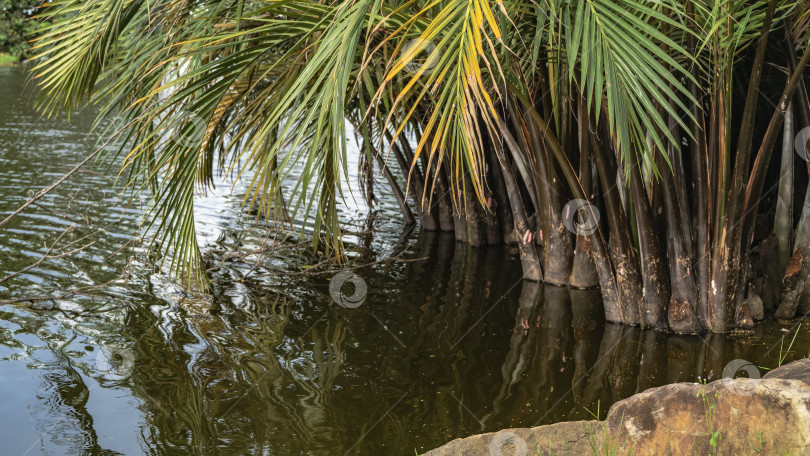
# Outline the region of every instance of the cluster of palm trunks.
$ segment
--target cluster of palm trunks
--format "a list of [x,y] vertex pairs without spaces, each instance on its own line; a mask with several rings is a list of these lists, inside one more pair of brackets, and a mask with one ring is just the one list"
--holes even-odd
[[[744,55],[733,76],[717,68],[708,80],[697,75],[686,84],[698,104],[690,103],[692,119],[686,128],[661,108],[675,140],[661,148],[648,141],[655,151],[653,164],[642,159],[623,161],[604,111],[598,117],[587,108],[575,84],[549,85],[550,75],[542,75],[532,100],[505,85],[499,107],[497,135],[489,135],[485,170],[486,190],[478,196],[469,175],[460,176],[446,164],[437,166],[413,151],[412,138],[388,136],[391,154],[402,169],[409,170],[407,192],[396,181],[378,151],[373,151],[395,194],[406,222],[420,222],[423,229],[453,232],[457,240],[478,247],[507,243],[518,245],[525,279],[581,289],[600,288],[607,321],[684,333],[725,332],[749,328],[769,310],[781,319],[810,311],[810,192],[804,192],[807,181],[806,149],[810,122],[806,69],[810,52],[797,56],[802,47],[793,43],[789,27],[774,28],[775,1],[770,3],[759,40]],[[415,127],[416,142],[425,131],[424,123]],[[782,71],[769,67],[777,59]],[[548,94],[556,92],[556,104]],[[687,44],[694,50],[694,37]]]

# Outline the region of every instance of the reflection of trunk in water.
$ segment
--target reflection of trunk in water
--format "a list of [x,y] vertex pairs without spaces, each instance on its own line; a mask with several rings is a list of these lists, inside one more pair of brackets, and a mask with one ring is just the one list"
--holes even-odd
[[621,339],[626,328],[618,324],[606,323],[599,348],[597,360],[594,364],[588,379],[584,392],[584,404],[594,407],[597,403],[604,404],[610,403],[610,396],[606,393],[609,387],[608,380],[615,352],[617,342]]
[[470,252],[471,248],[466,245],[457,245],[455,251],[451,265],[451,283],[443,310],[447,319],[442,319],[448,323],[448,330],[446,334],[451,345],[463,335],[474,321],[471,314],[475,311],[471,308],[477,301],[480,296],[475,293],[477,267],[480,255],[475,254]]
[[572,320],[570,295],[567,288],[539,284],[523,280],[523,286],[509,345],[510,349],[501,365],[502,383],[493,402],[492,412],[487,415],[485,420],[507,413],[512,421],[519,421],[522,416],[540,411],[544,413],[554,411],[559,415],[558,400],[564,399],[571,386],[571,355],[575,353],[572,343],[570,327]]
[[[441,363],[433,362],[432,357],[441,355],[453,342],[449,336],[442,340],[441,335],[447,326],[448,305],[443,305],[444,299],[449,296],[455,303],[450,266],[456,246],[455,240],[451,234],[422,231],[419,236],[419,248],[418,258],[428,258],[428,260],[407,263],[406,277],[409,277],[407,288],[417,287],[427,290],[424,294],[425,301],[413,303],[420,308],[413,339],[405,350],[404,356],[412,360],[415,369],[411,371],[416,377],[417,389],[421,391],[434,391],[438,388],[447,386],[446,379],[451,375],[448,370],[452,362]],[[434,393],[424,394],[425,400],[424,410],[435,410],[443,406],[440,398]]]
[[[725,336],[702,338],[670,335],[605,323],[599,291],[570,289],[525,281],[511,282],[509,273],[518,267],[513,248],[477,250],[456,242],[451,233],[423,233],[413,255],[427,260],[391,264],[382,282],[379,266],[359,273],[369,281],[370,299],[360,309],[341,309],[331,302],[310,309],[293,302],[263,298],[240,299],[238,308],[223,300],[222,311],[215,316],[186,315],[176,318],[172,313],[162,329],[143,338],[146,346],[137,348],[140,357],[154,364],[152,376],[136,375],[132,382],[157,400],[148,426],[159,449],[195,451],[193,443],[215,451],[227,443],[251,454],[259,446],[277,454],[284,452],[277,436],[285,435],[297,452],[301,447],[316,455],[348,449],[365,431],[372,431],[354,450],[363,455],[381,442],[412,442],[420,450],[453,438],[505,428],[589,418],[599,403],[602,418],[612,403],[639,391],[674,381],[696,381],[698,376],[718,378],[727,362],[735,358],[755,360],[756,352],[748,353],[741,342]],[[233,289],[219,290],[222,298],[244,289],[235,283]],[[255,435],[255,441],[238,441],[238,435]],[[381,321],[404,345],[400,345],[380,324]],[[174,403],[183,408],[174,413]]]
[[637,327],[625,327],[616,343],[615,348],[612,353],[612,360],[608,377],[609,385],[609,389],[611,393],[611,402],[615,402],[638,392],[637,386],[642,347],[639,341],[643,331]]
[[666,345],[667,355],[667,383],[671,383],[687,381],[695,381],[694,374],[694,370],[698,360],[698,353],[703,352],[703,341],[692,337],[684,336],[673,336],[668,339]]
[[[503,258],[494,248],[481,251],[474,249],[467,252],[471,259],[470,275],[465,278],[465,293],[469,298],[469,308],[459,310],[470,315],[460,328],[464,330],[453,342],[456,347],[468,346],[475,347],[464,359],[462,374],[463,379],[477,379],[469,385],[474,388],[467,394],[481,405],[487,402],[480,399],[490,397],[494,386],[493,377],[482,377],[480,372],[489,372],[501,363],[500,350],[495,350],[490,345],[494,334],[500,333],[501,329],[492,324],[492,318],[504,313],[505,300],[501,298],[507,290],[495,289],[492,278],[497,276],[499,269],[503,263]],[[505,340],[507,335],[505,326],[502,336],[496,340]],[[476,422],[480,421],[480,413],[476,412]]]
[[327,454],[327,450],[341,444],[341,436],[332,424],[339,421],[335,415],[335,408],[331,403],[333,387],[343,362],[343,356],[342,345],[345,339],[346,332],[339,321],[333,329],[330,321],[323,332],[323,339],[319,336],[317,327],[311,330],[313,343],[312,352],[313,360],[306,360],[306,364],[296,376],[294,370],[290,369],[291,376],[305,393],[299,400],[295,412],[303,429],[301,436],[309,443],[309,447],[314,450],[321,449]]
[[543,284],[536,282],[523,280],[521,294],[519,299],[515,322],[509,342],[509,351],[501,367],[503,381],[498,393],[493,402],[492,411],[481,419],[484,423],[492,416],[496,416],[501,413],[504,400],[510,397],[512,386],[520,381],[528,363],[532,359],[535,345],[530,343],[533,339],[527,335],[536,327],[537,311],[541,304]]
[[529,370],[529,377],[532,381],[527,383],[530,401],[534,404],[534,408],[547,413],[553,410],[559,413],[558,400],[571,388],[570,376],[573,372],[573,365],[568,359],[573,351],[573,343],[570,330],[572,317],[570,296],[567,287],[545,286],[543,304],[539,310],[539,326],[537,331],[538,347],[537,356],[531,360]]
[[[418,327],[415,340],[408,348],[409,354],[414,355],[427,344],[426,337],[437,332],[432,328],[439,328],[444,322],[438,317],[440,311],[439,306],[434,300],[443,295],[449,283],[449,259],[452,255],[451,250],[454,246],[455,242],[449,242],[453,237],[448,234],[421,231],[419,239],[420,250],[417,258],[426,258],[428,261],[417,261],[408,264],[411,269],[407,271],[407,276],[412,278],[413,286],[418,286],[430,290],[426,295],[426,301],[418,304],[422,311],[419,316]],[[420,283],[423,279],[427,282]],[[436,261],[432,265],[431,260]]]
[[652,387],[660,385],[661,379],[666,378],[667,364],[659,361],[666,358],[666,343],[667,337],[659,332],[651,331],[645,331],[640,337],[640,342],[642,345],[642,349],[637,390],[642,391]]
[[[264,309],[258,308],[264,300],[256,300],[257,308],[253,316],[255,327],[246,325],[245,335],[252,347],[261,348],[262,358],[256,356],[255,349],[247,352],[243,361],[241,356],[234,359],[236,366],[245,366],[241,369],[251,377],[243,379],[246,384],[254,385],[258,396],[264,399],[263,407],[267,408],[265,423],[255,423],[263,428],[271,426],[275,429],[280,429],[290,434],[304,435],[304,425],[299,417],[296,407],[284,400],[286,396],[285,390],[289,385],[287,372],[291,359],[298,352],[293,352],[280,360],[275,351],[281,347],[293,347],[285,343],[285,329],[290,322],[289,317],[291,310],[285,298],[277,297]],[[238,404],[229,404],[228,407],[234,407]]]
[[475,293],[475,289],[479,257],[478,252],[470,252],[470,246],[457,244],[454,253],[451,263],[451,272],[450,281],[442,309],[443,318],[440,319],[447,324],[447,329],[444,333],[446,342],[451,346],[464,335],[474,320],[472,315],[474,311],[473,305],[478,303],[480,296]]
[[573,353],[574,371],[572,383],[572,390],[575,406],[571,413],[577,413],[578,404],[583,403],[584,391],[590,370],[596,361],[597,351],[597,342],[600,338],[601,327],[604,320],[600,294],[595,290],[580,290],[570,289],[570,293],[572,308],[572,325],[575,344]]
[[[266,420],[274,423],[274,429],[290,429],[286,431],[307,445],[313,452],[339,446],[342,439],[332,424],[336,422],[335,409],[331,402],[334,383],[340,372],[344,357],[342,346],[346,337],[346,331],[341,322],[327,322],[323,331],[317,327],[310,329],[312,347],[306,348],[301,340],[292,341],[283,339],[283,329],[288,324],[289,308],[283,307],[280,312],[274,314],[273,327],[257,332],[257,337],[265,337],[269,334],[274,334],[279,338],[278,342],[268,347],[267,356],[270,363],[250,381],[248,385],[254,385],[261,404],[266,408],[268,403],[275,405],[266,412]],[[291,383],[300,393],[296,402],[278,399],[288,397]],[[256,424],[266,428],[269,422]],[[298,350],[290,350],[294,346]],[[306,356],[311,353],[311,359]]]

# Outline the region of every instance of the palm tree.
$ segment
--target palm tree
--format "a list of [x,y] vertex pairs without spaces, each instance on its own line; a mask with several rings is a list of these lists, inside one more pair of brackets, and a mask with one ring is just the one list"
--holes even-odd
[[[343,197],[341,183],[347,179],[347,122],[361,138],[365,164],[377,163],[397,199],[406,221],[418,219],[426,230],[454,231],[456,239],[475,246],[517,242],[525,279],[578,288],[600,287],[607,321],[687,332],[726,331],[750,323],[750,310],[742,299],[748,274],[753,230],[769,164],[791,99],[806,113],[805,69],[809,60],[807,0],[628,1],[588,0],[531,2],[470,0],[408,1],[349,0],[326,3],[291,0],[265,2],[225,1],[60,0],[43,6],[41,16],[51,23],[41,29],[35,72],[41,90],[40,106],[47,114],[90,101],[101,104],[101,117],[120,116],[122,127],[112,132],[125,140],[120,151],[132,190],[152,190],[155,202],[148,218],[156,229],[156,248],[172,251],[172,270],[188,281],[204,280],[194,226],[194,195],[211,187],[216,172],[235,171],[250,182],[246,203],[268,218],[303,220],[312,224],[314,245],[335,256],[343,253],[337,207]],[[755,139],[766,56],[775,56],[788,74],[777,107],[768,113],[767,131]],[[400,189],[394,169],[407,170],[407,187]],[[745,93],[740,110],[734,103],[738,91]],[[785,52],[781,36],[789,37],[791,52]],[[802,216],[797,232],[809,231]]]

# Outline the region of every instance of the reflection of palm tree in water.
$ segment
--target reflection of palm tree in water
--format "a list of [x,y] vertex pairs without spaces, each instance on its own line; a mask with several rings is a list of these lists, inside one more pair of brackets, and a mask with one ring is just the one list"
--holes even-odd
[[[344,359],[342,347],[347,333],[340,322],[328,321],[322,331],[315,327],[298,339],[284,338],[284,330],[289,322],[290,309],[286,305],[276,308],[271,306],[272,324],[259,331],[253,331],[255,344],[269,333],[274,335],[273,344],[265,346],[268,363],[264,367],[264,373],[255,375],[251,382],[262,402],[270,402],[270,409],[281,413],[266,413],[279,426],[292,426],[291,434],[304,441],[309,448],[316,449],[320,446],[331,447],[341,440],[333,426],[336,421],[331,403],[331,393]],[[291,382],[300,393],[295,404],[280,399],[291,395],[283,390],[291,387]],[[311,338],[312,348],[307,349],[303,338]]]
[[[572,290],[524,281],[507,353],[501,366],[502,382],[492,402],[492,410],[480,420],[485,423],[515,420],[520,427],[563,420],[586,419],[600,407],[603,419],[607,408],[613,403],[648,388],[681,381],[696,381],[697,376],[718,376],[724,364],[735,357],[750,358],[754,356],[747,350],[751,342],[714,335],[705,339],[686,336],[669,336],[653,331],[613,324],[604,324],[599,294],[591,290]],[[519,422],[521,415],[531,413],[536,415],[539,410],[541,422]]]
[[[683,366],[696,367],[685,348],[698,348],[664,335],[616,325],[604,325],[598,293],[522,282],[499,281],[508,250],[478,251],[452,243],[429,243],[423,237],[417,257],[430,260],[405,263],[402,275],[385,284],[384,291],[371,282],[371,300],[361,309],[336,309],[326,318],[324,307],[304,308],[277,295],[248,299],[249,304],[231,309],[226,303],[216,316],[178,318],[172,331],[157,332],[159,341],[145,337],[156,351],[136,350],[165,369],[173,370],[171,388],[146,386],[159,383],[158,374],[139,382],[169,413],[154,413],[161,432],[185,425],[200,437],[171,436],[161,448],[186,450],[201,441],[208,453],[224,452],[244,454],[266,451],[276,454],[299,454],[302,448],[313,454],[333,454],[347,449],[382,416],[386,417],[356,449],[361,454],[381,442],[420,442],[424,435],[434,443],[480,431],[589,417],[586,407],[594,411],[598,400],[603,408],[641,388],[663,384],[668,379],[694,375],[694,368],[675,374]],[[378,321],[390,324],[407,346],[398,345]],[[346,341],[378,345],[346,346]],[[349,350],[351,365],[342,355]],[[394,408],[402,395],[402,406]]]
[[[335,448],[342,440],[335,429],[331,393],[344,358],[342,347],[347,332],[341,323],[325,322],[304,335],[311,343],[285,335],[291,320],[292,307],[285,297],[278,295],[270,299],[253,299],[250,311],[225,312],[221,315],[179,319],[181,326],[170,333],[167,342],[144,336],[145,350],[156,349],[156,353],[145,355],[150,360],[167,360],[136,376],[147,375],[144,381],[135,380],[143,394],[159,405],[154,412],[154,431],[162,449],[190,451],[195,454],[213,454],[218,450],[254,452],[263,449],[282,455],[284,450],[267,447],[270,434],[283,433],[316,452],[320,446]],[[253,435],[253,441],[231,438]],[[166,383],[165,377],[171,378],[171,388]]]
[[528,337],[530,332],[534,332],[533,329],[539,326],[540,317],[537,311],[541,303],[543,285],[535,282],[523,281],[516,317],[516,322],[509,341],[509,351],[501,367],[501,372],[503,376],[503,382],[493,402],[493,407],[491,412],[482,418],[482,422],[486,422],[491,416],[495,416],[501,413],[504,400],[510,396],[512,386],[519,381],[528,364],[533,357],[536,346],[534,338]]
[[325,454],[339,446],[343,439],[335,425],[339,421],[335,415],[335,409],[332,405],[332,393],[335,381],[340,372],[344,357],[342,346],[346,336],[346,331],[341,322],[328,321],[322,333],[316,328],[311,329],[312,347],[310,351],[302,351],[303,357],[299,358],[300,363],[288,363],[287,371],[302,392],[295,409],[296,420],[299,424],[300,434],[312,451],[322,450]]
[[498,393],[493,401],[492,412],[486,417],[495,416],[507,410],[517,419],[523,414],[552,409],[560,393],[570,388],[566,373],[571,371],[571,356],[573,352],[570,334],[571,316],[571,304],[568,288],[541,285],[524,280],[514,326],[510,340],[510,349],[501,367],[503,379]]
[[[32,412],[37,420],[37,427],[41,434],[39,443],[33,442],[32,451],[35,447],[43,452],[48,452],[47,440],[59,447],[61,452],[68,448],[73,448],[75,453],[113,455],[118,453],[103,449],[99,443],[92,415],[88,412],[87,405],[90,394],[81,374],[77,371],[72,361],[63,351],[70,341],[63,344],[56,342],[48,344],[57,361],[47,368],[48,372],[43,375],[43,384],[40,389],[40,401],[34,401],[34,407],[43,409]],[[29,454],[40,454],[40,451],[34,451]]]

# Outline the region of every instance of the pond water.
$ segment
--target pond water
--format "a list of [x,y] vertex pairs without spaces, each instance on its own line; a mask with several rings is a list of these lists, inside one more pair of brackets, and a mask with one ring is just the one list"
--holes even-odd
[[[106,170],[98,164],[80,172],[0,230],[0,279],[16,271],[25,271],[0,283],[0,301],[44,296],[56,298],[0,305],[0,436],[3,455],[66,454],[132,454],[413,455],[470,434],[604,415],[611,403],[648,388],[674,382],[719,378],[730,361],[743,358],[764,370],[809,354],[810,332],[797,322],[765,321],[748,336],[674,336],[604,323],[598,294],[523,282],[515,248],[473,249],[438,234],[407,230],[397,222],[396,205],[382,194],[375,218],[358,223],[356,232],[346,235],[352,265],[373,264],[353,270],[368,287],[364,302],[353,309],[337,305],[328,288],[336,267],[307,269],[301,265],[318,260],[299,236],[279,240],[278,234],[240,213],[243,188],[220,185],[196,205],[198,233],[212,264],[213,296],[189,297],[164,277],[138,244],[145,201],[121,192],[115,169]],[[92,149],[92,108],[50,120],[36,114],[23,67],[0,68],[0,219],[12,212],[33,192],[56,180]],[[276,236],[279,248],[256,269],[253,261],[228,258],[230,247],[253,248],[269,235]],[[51,255],[81,247],[81,252],[36,264],[54,246]],[[108,282],[104,290],[82,289],[83,295],[62,295],[77,288]],[[366,212],[359,202],[343,213],[348,219]]]

